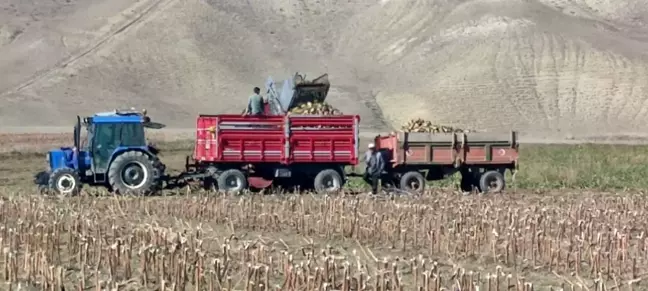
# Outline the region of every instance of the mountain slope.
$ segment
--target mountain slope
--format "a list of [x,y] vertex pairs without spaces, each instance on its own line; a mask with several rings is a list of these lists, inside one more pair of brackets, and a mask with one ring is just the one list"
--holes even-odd
[[[335,0],[235,1],[118,0],[111,5],[95,0],[84,4],[64,3],[66,13],[51,12],[54,23],[67,29],[25,31],[12,39],[12,29],[4,29],[5,40],[1,50],[0,69],[11,77],[0,82],[3,95],[0,115],[4,126],[66,125],[73,115],[126,106],[144,107],[173,127],[192,127],[196,113],[232,113],[241,111],[253,86],[262,86],[267,75],[285,79],[296,71],[305,72],[311,77],[328,71],[333,86],[329,101],[346,113],[361,114],[364,126],[382,130],[414,117],[421,117],[443,123],[486,130],[513,129],[562,137],[575,135],[628,134],[642,130],[646,121],[648,24],[647,8],[640,0],[616,1],[483,0],[475,1],[383,1],[356,3]],[[34,53],[23,53],[36,42],[54,38],[78,39],[73,45],[55,46],[55,40],[38,47],[43,61],[33,61]],[[87,11],[100,11],[106,17],[82,18]],[[20,18],[16,17],[1,27],[20,27]]]

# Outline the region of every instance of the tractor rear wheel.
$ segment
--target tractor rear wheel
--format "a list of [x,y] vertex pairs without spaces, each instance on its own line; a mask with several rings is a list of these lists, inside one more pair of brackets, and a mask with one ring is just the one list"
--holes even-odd
[[109,183],[113,190],[120,194],[137,194],[135,195],[149,194],[155,185],[155,170],[153,163],[146,154],[136,151],[130,151],[122,154],[115,158],[108,172]]
[[163,183],[162,176],[164,176],[166,168],[166,165],[163,164],[158,157],[152,157],[153,173],[154,182],[154,186],[156,190],[160,190],[164,187]]
[[81,180],[78,174],[74,169],[68,168],[59,168],[52,172],[49,178],[48,183],[48,187],[56,192],[61,195],[77,195],[81,188]]

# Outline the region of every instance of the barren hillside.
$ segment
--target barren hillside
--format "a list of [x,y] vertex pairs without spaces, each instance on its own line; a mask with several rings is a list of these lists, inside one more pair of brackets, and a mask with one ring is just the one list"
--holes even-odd
[[174,127],[191,127],[196,113],[240,112],[253,86],[262,86],[268,74],[283,79],[298,70],[312,76],[328,71],[334,87],[328,100],[346,113],[360,113],[366,126],[381,130],[413,117],[421,117],[443,123],[486,130],[510,128],[558,137],[587,135],[628,134],[645,130],[648,122],[648,6],[641,0],[507,0],[455,1],[428,0],[388,1],[290,0],[279,1],[189,0],[56,0],[45,4],[21,0],[0,2],[0,95],[0,122],[5,126],[58,126],[70,124],[73,115],[124,106],[146,107],[163,121]]

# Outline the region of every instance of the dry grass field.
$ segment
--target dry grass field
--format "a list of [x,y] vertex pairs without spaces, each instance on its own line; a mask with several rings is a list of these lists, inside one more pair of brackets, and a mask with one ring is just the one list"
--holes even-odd
[[[43,153],[29,150],[0,153],[0,247],[2,251],[0,288],[15,290],[73,290],[443,290],[647,290],[645,279],[648,274],[647,231],[648,209],[645,199],[648,147],[608,145],[525,145],[521,157],[521,171],[505,194],[461,196],[454,179],[433,184],[429,191],[420,197],[398,196],[371,197],[366,194],[339,194],[330,196],[286,194],[227,196],[195,187],[162,192],[163,196],[147,197],[114,196],[99,188],[87,188],[79,197],[58,197],[39,194],[32,182],[34,174],[46,167]],[[175,171],[181,170],[185,156],[191,152],[188,141],[161,142],[162,159]]]

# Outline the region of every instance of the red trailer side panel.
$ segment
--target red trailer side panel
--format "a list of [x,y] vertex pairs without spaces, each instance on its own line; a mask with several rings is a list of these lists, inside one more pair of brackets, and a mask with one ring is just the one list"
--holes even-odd
[[278,162],[282,161],[281,146],[285,140],[282,123],[284,118],[280,116],[252,117],[243,117],[239,115],[200,115],[197,121],[197,132],[194,159],[208,162],[221,161],[226,162],[253,161]]
[[294,162],[306,163],[309,162],[328,162],[343,163],[353,165],[357,163],[357,140],[359,116],[334,116],[324,117],[294,116],[290,117],[291,125],[291,135],[290,139],[291,149],[291,154],[290,159]]
[[431,147],[432,153],[432,163],[448,164],[452,164],[454,160],[453,155],[455,151],[453,148]]
[[454,133],[448,134],[406,133],[377,136],[375,140],[377,148],[389,151],[392,155],[391,161],[394,165],[401,164],[419,164],[453,165],[458,160],[470,165],[494,165],[498,164],[507,165],[517,163],[518,155],[518,150],[515,132],[512,132],[507,139],[505,135],[473,134]]
[[359,116],[267,116],[257,117],[234,115],[200,115],[197,121],[197,130],[194,157],[197,161],[214,162],[256,163],[262,162],[275,163],[340,163],[352,165],[357,164],[358,150],[358,132]]
[[492,162],[497,163],[508,163],[512,161],[517,161],[519,156],[518,148],[514,148],[502,146],[493,146],[491,149],[491,154]]
[[487,150],[482,146],[469,146],[471,147],[466,147],[466,153],[465,162],[468,163],[474,163],[483,162],[487,161],[487,156],[486,154]]

